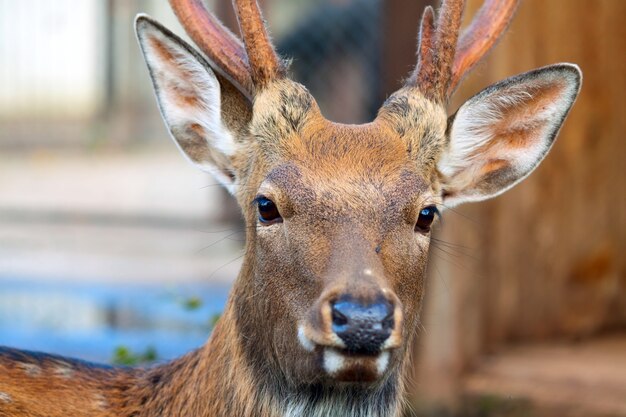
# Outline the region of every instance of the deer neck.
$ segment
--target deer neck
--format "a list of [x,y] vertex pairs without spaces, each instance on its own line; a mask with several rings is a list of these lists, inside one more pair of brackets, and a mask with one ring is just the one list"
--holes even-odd
[[255,399],[255,389],[244,361],[231,326],[231,314],[228,308],[223,317],[216,326],[208,342],[202,347],[166,364],[148,369],[137,379],[136,384],[121,397],[120,408],[124,411],[121,415],[145,416],[166,415],[182,415],[202,417],[237,416],[247,417],[255,415],[273,417],[275,413],[255,413],[254,410],[263,408],[251,406],[259,401]]

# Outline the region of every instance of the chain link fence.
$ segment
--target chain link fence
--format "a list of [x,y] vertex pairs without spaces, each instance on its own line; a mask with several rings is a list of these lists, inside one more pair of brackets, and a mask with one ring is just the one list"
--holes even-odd
[[[307,86],[316,98],[326,116],[335,121],[350,123],[360,123],[371,120],[380,104],[381,10],[380,0],[355,0],[348,2],[326,1],[310,9],[306,16],[298,17],[292,28],[277,40],[277,50],[284,56],[292,60],[291,68],[294,78]],[[281,2],[277,1],[274,7],[279,7]]]
[[[180,34],[184,33],[166,2],[159,0],[57,0],[53,1],[27,0],[20,2],[0,0],[0,58],[3,63],[0,74],[0,148],[44,146],[55,147],[62,146],[79,147],[160,144],[165,133],[159,118],[147,73],[134,38],[132,27],[134,15],[141,11],[150,13]],[[363,122],[371,119],[380,103],[381,0],[267,0],[262,2],[278,51],[291,61],[292,76],[309,88],[318,101],[325,116],[339,122]],[[209,1],[208,9],[215,10],[227,21],[231,2]]]

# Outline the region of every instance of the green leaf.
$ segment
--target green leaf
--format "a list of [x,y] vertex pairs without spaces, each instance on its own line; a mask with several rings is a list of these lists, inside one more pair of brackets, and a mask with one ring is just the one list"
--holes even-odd
[[203,303],[202,299],[196,296],[192,296],[184,300],[183,303],[184,308],[190,311],[196,310],[201,307],[202,307]]

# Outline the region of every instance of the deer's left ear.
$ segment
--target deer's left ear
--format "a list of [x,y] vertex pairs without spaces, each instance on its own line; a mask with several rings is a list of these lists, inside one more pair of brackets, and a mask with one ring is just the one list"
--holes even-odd
[[449,141],[437,165],[441,180],[444,203],[449,207],[465,202],[484,200],[500,194],[524,179],[541,161],[549,150],[580,89],[582,73],[575,64],[558,64],[539,69],[510,78],[489,87],[470,99],[450,118],[448,127]]

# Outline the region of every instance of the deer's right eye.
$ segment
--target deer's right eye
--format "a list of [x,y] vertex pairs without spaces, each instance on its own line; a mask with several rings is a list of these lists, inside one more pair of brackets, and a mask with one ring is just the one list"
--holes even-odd
[[266,224],[272,224],[282,222],[282,218],[275,203],[269,199],[263,196],[259,196],[255,200],[257,204],[259,219],[260,222]]

